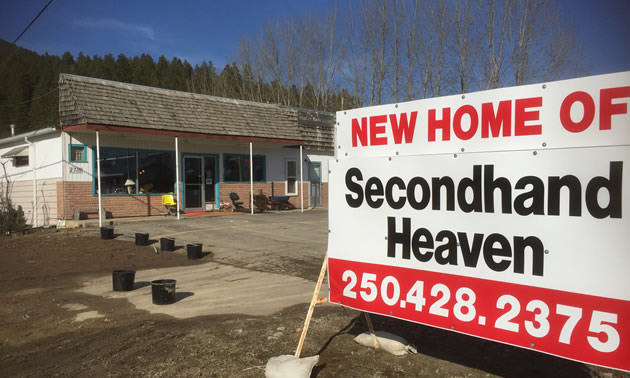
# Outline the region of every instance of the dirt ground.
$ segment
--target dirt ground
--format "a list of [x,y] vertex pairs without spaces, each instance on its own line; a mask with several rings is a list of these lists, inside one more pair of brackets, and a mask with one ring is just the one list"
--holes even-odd
[[[264,377],[264,366],[270,357],[294,353],[310,298],[305,298],[304,304],[292,306],[270,316],[252,316],[236,314],[178,319],[137,309],[124,298],[108,298],[83,294],[77,291],[86,280],[111,273],[115,269],[143,269],[201,264],[215,260],[212,253],[200,260],[188,261],[184,253],[155,253],[152,247],[136,247],[130,239],[101,240],[96,229],[77,230],[44,230],[25,236],[0,238],[0,376],[59,376]],[[312,377],[477,377],[498,376],[523,377],[630,377],[630,374],[587,365],[442,330],[372,315],[375,328],[403,336],[418,348],[419,354],[398,357],[360,346],[353,341],[354,337],[367,329],[364,317],[358,312],[331,305],[316,307],[302,356],[321,355]],[[308,270],[289,265],[274,269],[316,282],[318,262],[313,261]],[[86,309],[99,313],[100,317],[76,316]]]

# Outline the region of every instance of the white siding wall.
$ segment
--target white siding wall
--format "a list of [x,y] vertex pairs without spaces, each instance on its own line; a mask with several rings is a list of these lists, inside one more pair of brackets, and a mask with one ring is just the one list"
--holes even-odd
[[[319,151],[315,152],[308,152],[307,157],[311,162],[321,162],[321,183],[328,183],[329,169],[329,160],[334,159],[333,153],[326,155]],[[309,179],[305,175],[305,180]],[[307,168],[305,167],[305,173]]]
[[[38,226],[56,223],[57,211],[57,200],[56,183],[62,179],[62,146],[60,133],[53,132],[49,134],[27,138],[35,145],[29,147],[29,165],[22,167],[14,167],[12,159],[2,158],[6,172],[6,177],[4,170],[0,170],[0,191],[4,194],[7,187],[6,179],[10,180],[10,196],[13,203],[16,207],[20,204],[24,211],[27,223],[34,224],[33,197],[33,167],[36,167],[36,175],[37,179],[36,186]],[[8,144],[0,145],[0,155],[1,155],[18,146],[29,146],[25,141],[21,140]]]
[[[57,224],[57,193],[56,188],[57,182],[61,181],[61,178],[47,179],[37,180],[37,226]],[[28,224],[34,224],[33,197],[33,184],[32,180],[20,181],[13,182],[11,186],[11,199],[14,207],[21,206],[24,212],[26,220]]]
[[[13,181],[32,180],[32,173],[33,165],[37,167],[37,179],[61,178],[62,172],[62,166],[61,141],[59,133],[52,133],[37,137],[30,137],[29,141],[34,143],[35,147],[29,147],[29,166],[19,167],[14,167],[11,159],[1,157],[0,161],[7,162],[5,165],[7,171],[7,175]],[[1,145],[0,146],[0,156],[12,149],[19,146],[28,146],[28,144],[23,140]],[[36,157],[37,161],[32,160],[34,153],[33,148],[36,148]],[[4,178],[4,172],[0,170],[0,177]]]

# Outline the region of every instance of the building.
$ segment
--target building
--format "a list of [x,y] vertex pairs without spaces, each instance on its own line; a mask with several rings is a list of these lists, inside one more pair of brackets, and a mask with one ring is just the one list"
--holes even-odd
[[183,213],[218,210],[221,203],[230,203],[230,193],[237,193],[245,208],[251,208],[251,194],[261,192],[268,196],[286,196],[295,207],[327,206],[328,160],[334,156],[334,114],[155,88],[72,75],[62,74],[59,79],[60,126],[0,140],[0,158],[7,172],[0,172],[5,188],[7,177],[12,184],[11,196],[15,205],[23,205],[29,224],[44,225],[78,217],[98,217],[99,176],[101,208],[111,217],[158,215],[166,210],[161,201],[162,195],[169,193],[177,194],[179,181],[180,209]]

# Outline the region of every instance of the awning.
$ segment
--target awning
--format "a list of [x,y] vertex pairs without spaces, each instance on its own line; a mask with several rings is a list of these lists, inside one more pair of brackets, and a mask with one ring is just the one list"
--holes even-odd
[[20,146],[12,149],[7,152],[0,157],[4,158],[25,157],[29,157],[28,145],[24,145],[26,146]]

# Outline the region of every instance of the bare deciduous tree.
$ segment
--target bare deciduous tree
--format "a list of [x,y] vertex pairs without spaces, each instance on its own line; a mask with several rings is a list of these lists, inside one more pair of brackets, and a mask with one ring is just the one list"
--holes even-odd
[[[506,84],[519,85],[532,82],[559,78],[575,67],[568,64],[576,46],[572,29],[563,23],[560,11],[548,0],[432,0],[348,0],[340,13],[337,5],[327,13],[269,22],[261,37],[243,41],[239,54],[240,70],[243,76],[241,94],[253,100],[331,110],[333,106],[339,108],[341,101],[336,88],[346,85],[354,105],[372,105],[404,99],[409,100],[496,87]],[[200,77],[194,77],[195,88],[212,85]]]
[[455,17],[456,57],[457,55],[459,65],[458,68],[460,85],[459,89],[460,93],[465,93],[470,79],[472,52],[473,46],[477,45],[476,32],[473,28],[474,17],[473,12],[472,2],[464,0],[455,0]]
[[487,88],[497,88],[499,84],[503,71],[504,49],[506,40],[508,24],[508,17],[510,10],[510,2],[506,1],[497,2],[497,0],[487,0],[486,7],[486,21],[485,30],[487,37],[487,44],[488,48],[486,58],[481,60],[482,64],[482,70]]

